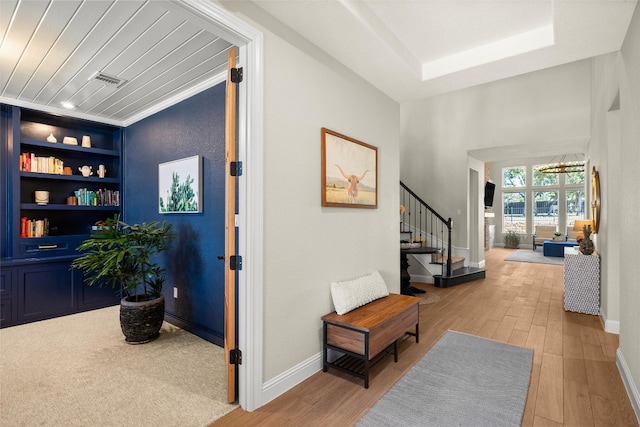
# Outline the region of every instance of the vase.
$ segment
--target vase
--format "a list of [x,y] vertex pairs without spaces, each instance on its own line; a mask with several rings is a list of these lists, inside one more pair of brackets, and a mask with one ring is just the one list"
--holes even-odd
[[165,303],[164,295],[156,298],[140,297],[144,300],[135,301],[133,297],[126,297],[121,300],[120,311],[120,320],[122,332],[125,336],[125,342],[132,344],[140,344],[149,342],[155,340],[160,335],[160,331],[164,319]]

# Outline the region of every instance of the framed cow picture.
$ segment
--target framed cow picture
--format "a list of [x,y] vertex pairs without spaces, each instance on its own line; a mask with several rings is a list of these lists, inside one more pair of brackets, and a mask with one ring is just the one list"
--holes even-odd
[[378,168],[377,161],[377,147],[365,143],[325,128],[321,129],[321,184],[322,206],[330,207],[377,208],[377,186]]

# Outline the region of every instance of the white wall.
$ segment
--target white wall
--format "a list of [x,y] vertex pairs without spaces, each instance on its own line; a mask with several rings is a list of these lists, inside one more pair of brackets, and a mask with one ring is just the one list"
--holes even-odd
[[[620,183],[621,171],[619,167],[621,146],[619,108],[615,106],[620,87],[619,76],[621,64],[620,53],[613,53],[593,59],[593,71],[592,136],[589,148],[590,164],[599,172],[601,195],[601,214],[599,231],[594,240],[601,257],[601,311],[608,325],[620,321],[619,272],[621,267],[619,254],[620,216],[621,212],[618,208],[621,201]],[[620,331],[618,322],[616,331]]]
[[492,161],[509,150],[513,157],[526,155],[533,147],[539,153],[553,151],[555,146],[566,146],[565,141],[588,140],[590,101],[590,61],[582,61],[421,100],[403,103],[401,109],[400,175],[403,181],[442,215],[454,219],[454,245],[461,247],[467,246],[467,222],[468,152],[481,161]]
[[621,303],[620,350],[629,366],[633,381],[636,416],[640,419],[640,332],[640,265],[637,261],[636,251],[638,238],[635,233],[628,231],[635,229],[640,213],[640,191],[630,190],[626,183],[638,183],[638,163],[640,159],[640,7],[636,5],[634,16],[621,51],[623,66],[620,90],[621,96],[621,157],[620,168],[622,172],[621,181],[625,186],[624,196],[620,205],[622,214],[621,225],[622,230],[620,242],[621,253],[620,296]]
[[[330,282],[367,274],[374,270],[380,271],[392,292],[399,292],[399,171],[399,105],[272,19],[259,9],[243,2],[225,5],[264,34],[264,291],[264,329],[263,380],[267,382],[308,361],[317,361],[322,348],[322,323],[319,317],[333,310],[330,293]],[[371,145],[378,147],[378,209],[321,208],[321,130],[323,126]],[[321,366],[318,362],[311,370],[318,370]]]
[[[594,59],[593,72],[592,138],[590,152],[593,164],[597,166],[600,172],[603,217],[599,238],[606,276],[607,282],[603,284],[603,308],[608,311],[606,315],[612,318],[619,310],[620,332],[618,362],[636,410],[636,415],[640,418],[640,331],[640,265],[637,261],[637,237],[635,232],[637,220],[640,216],[640,191],[636,188],[638,180],[637,168],[640,156],[640,10],[637,6],[620,53],[605,55]],[[616,111],[615,100],[619,89],[619,112]]]

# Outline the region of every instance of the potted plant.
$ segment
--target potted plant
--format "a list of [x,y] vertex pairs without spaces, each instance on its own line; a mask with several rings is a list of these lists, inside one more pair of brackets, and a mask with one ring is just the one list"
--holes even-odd
[[563,240],[562,237],[562,233],[556,231],[554,234],[554,236],[553,240],[555,241],[559,241]]
[[505,233],[504,238],[504,243],[506,248],[519,248],[520,239],[520,235],[514,231],[510,230]]
[[169,223],[156,221],[132,225],[120,221],[117,215],[108,219],[100,231],[92,235],[76,249],[84,253],[72,262],[72,267],[83,271],[87,285],[111,284],[113,288],[117,287],[123,295],[120,307],[120,318],[121,328],[127,342],[132,343],[142,343],[151,341],[158,337],[163,322],[165,301],[162,292],[166,270],[153,260],[156,255],[167,249],[174,236]]

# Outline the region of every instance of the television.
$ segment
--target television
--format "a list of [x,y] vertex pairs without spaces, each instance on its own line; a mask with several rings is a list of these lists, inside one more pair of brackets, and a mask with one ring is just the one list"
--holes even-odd
[[487,207],[491,207],[493,206],[493,202],[495,190],[495,184],[491,182],[486,182],[485,186],[484,201],[484,206]]

